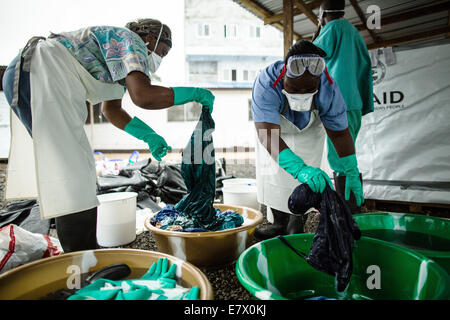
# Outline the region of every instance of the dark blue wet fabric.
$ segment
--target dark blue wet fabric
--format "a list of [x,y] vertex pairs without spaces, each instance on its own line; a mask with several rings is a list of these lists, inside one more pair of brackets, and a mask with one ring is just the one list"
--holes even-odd
[[208,109],[203,107],[199,121],[191,136],[190,140],[183,151],[182,157],[181,174],[187,188],[187,193],[175,206],[177,210],[184,213],[192,218],[201,228],[210,229],[214,228],[216,213],[213,203],[214,202],[216,185],[215,155],[212,134],[215,128],[215,124]]
[[165,230],[173,226],[179,226],[183,229],[169,229],[173,231],[188,232],[204,232],[225,230],[241,226],[243,222],[243,218],[239,213],[229,210],[222,212],[218,209],[215,209],[215,215],[213,223],[210,224],[208,229],[203,227],[194,219],[190,216],[176,210],[175,206],[168,205],[157,213],[151,220],[152,225],[164,230]]
[[320,221],[314,237],[312,243],[310,251],[306,259],[309,264],[315,268],[336,277],[338,291],[344,291],[350,280],[353,266],[352,257],[355,240],[359,240],[361,236],[361,232],[344,200],[333,190],[327,185],[325,190],[322,194],[313,192],[307,184],[302,184],[294,189],[288,201],[288,206],[290,211],[295,214],[304,214],[309,208],[316,208],[320,213]]

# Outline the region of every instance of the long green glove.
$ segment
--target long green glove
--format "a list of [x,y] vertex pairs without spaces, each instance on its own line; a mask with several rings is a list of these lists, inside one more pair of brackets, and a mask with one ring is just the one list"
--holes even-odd
[[91,284],[79,290],[73,295],[68,298],[68,300],[195,300],[199,297],[199,287],[185,288],[176,285],[176,265],[174,264],[168,270],[168,262],[167,258],[160,258],[157,262],[153,264],[147,273],[142,277],[138,279],[118,281],[114,281],[106,279],[98,279]]
[[202,88],[192,87],[172,87],[174,94],[174,105],[181,105],[193,101],[197,102],[204,106],[208,109],[210,113],[212,113],[215,96],[208,90]]
[[162,158],[166,155],[168,150],[171,150],[171,147],[167,145],[166,141],[151,128],[145,123],[135,116],[125,127],[124,130],[131,135],[147,143],[152,154],[157,161],[161,161]]
[[346,176],[345,191],[345,199],[348,201],[350,197],[350,193],[353,192],[355,196],[357,206],[359,207],[364,202],[364,198],[362,186],[360,179],[359,170],[357,165],[357,161],[356,154],[344,157],[338,159],[344,169],[344,173],[342,173]]
[[325,189],[327,182],[333,190],[333,186],[331,180],[327,174],[320,169],[306,165],[304,161],[288,148],[280,152],[278,159],[278,164],[300,182],[305,183],[310,187],[313,192],[318,192],[322,193]]

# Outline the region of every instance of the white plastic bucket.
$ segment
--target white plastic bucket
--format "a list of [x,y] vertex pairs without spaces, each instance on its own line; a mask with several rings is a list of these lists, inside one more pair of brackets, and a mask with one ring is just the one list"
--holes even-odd
[[259,204],[257,200],[257,189],[255,185],[230,184],[232,185],[225,186],[222,190],[223,194],[223,203],[227,205],[234,205],[248,207],[259,210]]
[[230,179],[227,179],[222,181],[224,187],[226,187],[236,185],[252,186],[256,186],[256,179],[244,178],[234,178]]
[[97,212],[97,241],[100,246],[105,247],[111,247],[123,245],[130,243],[136,239],[136,215],[137,193],[133,192],[117,192],[97,196],[100,203]]

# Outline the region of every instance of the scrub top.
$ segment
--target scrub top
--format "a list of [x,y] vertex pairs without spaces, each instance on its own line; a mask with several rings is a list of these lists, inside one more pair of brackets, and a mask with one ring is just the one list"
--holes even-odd
[[327,55],[325,58],[327,68],[330,74],[337,82],[341,91],[347,106],[348,111],[355,110],[361,110],[363,115],[372,112],[374,108],[373,85],[372,68],[370,56],[363,38],[355,27],[345,19],[338,19],[328,23],[321,29],[320,33],[313,43],[325,51]]
[[125,79],[128,74],[133,71],[138,71],[142,72],[150,78],[149,63],[148,61],[147,48],[141,37],[127,28],[104,26],[94,26],[71,32],[64,32],[56,34],[52,34],[49,38],[54,38],[67,48],[80,64],[96,79],[108,83],[118,83],[125,86]]
[[[282,93],[283,85],[283,81],[279,81],[275,87],[271,87],[276,81],[282,71],[284,65],[284,61],[278,61],[263,69],[255,80],[252,91],[252,114],[254,122],[265,122],[280,125],[280,116],[287,102],[286,96]],[[323,125],[330,130],[339,131],[346,129],[348,127],[346,110],[346,106],[344,100],[337,84],[333,79],[329,80],[324,71],[322,75],[318,91],[314,96],[313,100]],[[285,118],[291,122],[301,130],[306,127],[310,120],[311,111],[299,112],[287,108],[287,112],[284,114]]]

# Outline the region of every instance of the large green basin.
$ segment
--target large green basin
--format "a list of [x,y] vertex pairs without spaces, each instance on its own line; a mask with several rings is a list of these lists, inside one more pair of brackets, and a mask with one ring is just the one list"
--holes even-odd
[[[401,246],[362,236],[355,244],[353,255],[353,272],[348,288],[343,292],[337,292],[335,288],[335,281],[334,277],[317,270],[312,267],[277,238],[262,241],[250,247],[241,254],[236,265],[237,276],[242,285],[257,299],[266,300],[304,299],[321,296],[337,299],[348,299],[363,300],[367,299],[382,300],[412,300],[449,299],[450,282],[448,274],[436,263],[423,255]],[[308,254],[314,234],[297,234],[284,237],[295,249]]]
[[374,213],[358,214],[353,216],[361,230],[364,236],[370,237],[398,244],[411,249],[424,255],[432,259],[439,264],[450,274],[450,220],[446,219],[415,214],[389,213],[383,213]]

